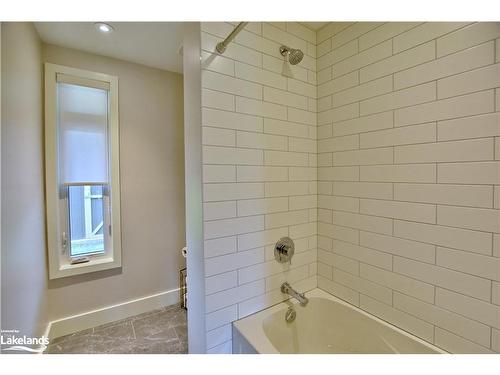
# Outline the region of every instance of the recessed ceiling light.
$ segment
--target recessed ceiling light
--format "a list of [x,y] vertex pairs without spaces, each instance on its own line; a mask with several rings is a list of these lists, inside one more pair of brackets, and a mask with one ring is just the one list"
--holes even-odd
[[102,33],[110,33],[115,29],[110,25],[105,23],[99,22],[98,21],[95,25],[96,29]]

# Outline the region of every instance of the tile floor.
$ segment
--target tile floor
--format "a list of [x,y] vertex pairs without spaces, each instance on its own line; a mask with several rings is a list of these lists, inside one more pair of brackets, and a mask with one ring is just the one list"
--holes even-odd
[[177,304],[107,324],[92,328],[52,340],[45,353],[52,354],[180,354],[187,353],[187,332],[186,311]]

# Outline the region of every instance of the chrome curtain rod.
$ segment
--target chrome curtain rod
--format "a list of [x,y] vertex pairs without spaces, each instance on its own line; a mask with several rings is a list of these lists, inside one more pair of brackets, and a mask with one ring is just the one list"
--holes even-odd
[[224,41],[220,42],[216,45],[216,49],[220,54],[224,53],[227,47],[227,46],[236,36],[248,23],[249,22],[240,22],[234,29],[227,37]]

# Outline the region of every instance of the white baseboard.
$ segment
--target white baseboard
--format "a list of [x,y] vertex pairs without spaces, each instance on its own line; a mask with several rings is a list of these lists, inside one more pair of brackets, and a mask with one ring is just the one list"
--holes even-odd
[[179,288],[171,290],[113,305],[53,321],[48,324],[47,330],[49,339],[52,339],[104,324],[146,312],[165,306],[171,305],[179,302]]

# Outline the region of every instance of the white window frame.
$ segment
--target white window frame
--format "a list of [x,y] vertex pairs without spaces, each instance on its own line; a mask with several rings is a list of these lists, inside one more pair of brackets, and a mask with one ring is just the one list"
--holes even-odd
[[[92,272],[121,267],[121,225],[120,202],[119,146],[118,81],[118,77],[54,64],[45,63],[45,142],[47,235],[49,263],[49,278],[53,279]],[[58,75],[64,76],[64,81],[73,84],[98,88],[106,87],[108,91],[108,115],[109,181],[108,185],[109,191],[103,201],[103,205],[109,205],[109,216],[110,228],[102,228],[105,234],[106,250],[104,254],[91,255],[88,262],[76,264],[71,264],[69,253],[69,245],[63,246],[63,232],[68,230],[64,220],[68,220],[67,197],[64,197],[63,188],[59,179],[58,138],[57,79]]]

